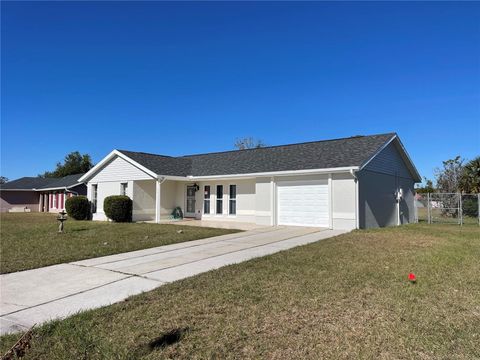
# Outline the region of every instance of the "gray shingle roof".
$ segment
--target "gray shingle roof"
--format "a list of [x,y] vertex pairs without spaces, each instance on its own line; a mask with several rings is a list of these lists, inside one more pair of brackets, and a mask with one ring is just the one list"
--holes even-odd
[[79,183],[78,180],[80,177],[84,175],[84,173],[79,174],[70,175],[60,178],[50,179],[53,180],[49,183],[43,186],[38,188],[39,189],[54,188],[62,188],[69,187],[75,185]]
[[48,178],[32,177],[23,177],[18,179],[10,181],[4,184],[0,185],[2,190],[31,190],[35,188],[41,187],[51,182],[53,180]]
[[174,157],[137,152],[122,150],[117,150],[119,151],[138,163],[157,174],[176,176],[185,176],[190,175],[191,167],[191,160],[180,157]]
[[253,149],[239,150],[175,157],[120,150],[125,155],[159,175],[194,176],[206,176],[283,171],[305,170],[354,166],[360,166],[367,161],[387,142],[396,134],[394,133],[377,135],[361,136],[346,138],[267,147]]
[[76,175],[71,175],[61,178],[52,178],[30,177],[23,177],[6,183],[1,185],[1,190],[25,190],[59,188],[63,188],[78,184],[78,179],[84,174],[74,174]]

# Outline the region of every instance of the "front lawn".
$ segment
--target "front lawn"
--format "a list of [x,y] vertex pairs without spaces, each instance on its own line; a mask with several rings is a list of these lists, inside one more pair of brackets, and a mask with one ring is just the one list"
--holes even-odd
[[[471,359],[480,358],[480,229],[476,226],[431,225],[419,224],[393,228],[354,232],[262,258],[226,267],[167,285],[117,304],[79,314],[62,321],[56,321],[37,328],[34,332],[31,348],[27,350],[27,359],[104,359],[215,358],[302,359],[306,358],[359,359]],[[9,335],[1,338],[0,350],[4,351],[12,345],[18,336]],[[409,272],[415,272],[418,282],[411,285],[407,279]]]
[[[58,234],[58,223],[54,214],[36,213],[1,213],[0,218],[0,273],[6,273],[41,267],[54,264],[108,255],[165,245],[221,235],[237,231],[231,230],[162,224],[132,223],[115,223],[67,220],[64,234]],[[176,232],[183,229],[181,233]]]

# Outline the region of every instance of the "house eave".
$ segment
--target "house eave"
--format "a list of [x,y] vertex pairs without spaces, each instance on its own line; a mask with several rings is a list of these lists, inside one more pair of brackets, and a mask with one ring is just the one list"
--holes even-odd
[[84,183],[80,182],[72,185],[58,187],[46,188],[37,188],[31,189],[34,191],[40,192],[43,191],[48,191],[63,190],[72,188],[83,184]]
[[358,171],[360,167],[356,166],[351,166],[347,167],[324,168],[318,169],[296,170],[265,172],[254,173],[236,174],[213,175],[207,176],[188,176],[184,179],[191,181],[200,180],[236,179],[244,178],[246,179],[260,177],[285,176],[308,175],[322,174],[339,173],[344,173],[352,171]]
[[34,191],[36,190],[34,189],[0,189],[1,192],[6,191],[17,191],[26,192],[31,191],[29,192]]

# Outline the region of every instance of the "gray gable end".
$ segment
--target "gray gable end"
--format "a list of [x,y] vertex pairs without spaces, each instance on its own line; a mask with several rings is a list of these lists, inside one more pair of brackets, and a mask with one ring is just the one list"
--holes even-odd
[[408,179],[416,178],[410,171],[400,153],[395,143],[391,142],[367,164],[364,168],[364,170],[396,176]]

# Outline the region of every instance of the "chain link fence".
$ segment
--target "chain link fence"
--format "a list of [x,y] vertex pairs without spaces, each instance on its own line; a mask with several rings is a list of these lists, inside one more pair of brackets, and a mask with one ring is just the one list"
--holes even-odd
[[435,223],[447,223],[461,225],[470,224],[480,225],[480,194],[443,193],[425,193],[425,194],[415,194],[415,218],[416,222]]

